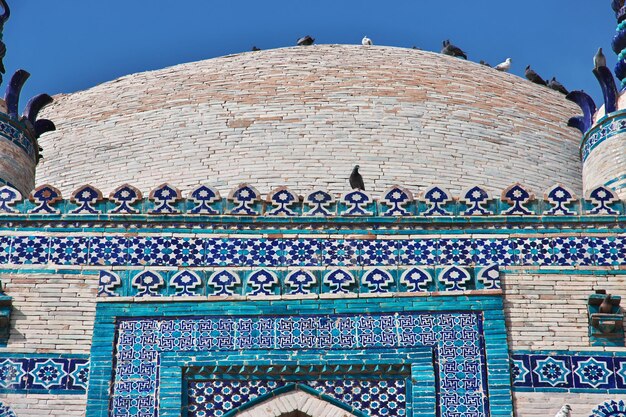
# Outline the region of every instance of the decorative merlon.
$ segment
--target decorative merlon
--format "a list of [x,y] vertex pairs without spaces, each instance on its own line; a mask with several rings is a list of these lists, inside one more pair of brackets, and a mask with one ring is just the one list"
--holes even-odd
[[35,188],[25,201],[18,190],[8,185],[0,186],[0,214],[65,216],[72,215],[84,216],[119,215],[253,216],[314,218],[319,217],[434,217],[524,216],[618,216],[626,214],[625,205],[610,188],[602,186],[594,187],[581,199],[564,185],[556,184],[543,193],[543,199],[536,198],[535,193],[517,182],[503,190],[498,199],[490,196],[485,189],[479,186],[468,187],[460,196],[454,196],[443,187],[431,186],[421,193],[415,194],[403,187],[394,185],[381,194],[378,198],[367,192],[359,190],[351,190],[340,196],[334,196],[322,189],[310,191],[304,198],[287,187],[277,187],[264,198],[256,188],[248,184],[241,184],[230,192],[227,198],[222,198],[219,191],[207,185],[199,185],[184,198],[178,188],[169,184],[163,184],[149,192],[149,198],[144,198],[141,191],[130,185],[124,184],[111,193],[108,199],[103,197],[103,193],[92,185],[83,185],[72,193],[70,199],[63,199],[60,191],[52,185],[45,184]]

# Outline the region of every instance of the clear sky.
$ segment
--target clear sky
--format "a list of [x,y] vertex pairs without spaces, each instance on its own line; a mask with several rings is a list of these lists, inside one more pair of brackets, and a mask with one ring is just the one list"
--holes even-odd
[[544,78],[555,76],[569,89],[583,89],[598,98],[601,92],[592,73],[592,58],[599,46],[604,47],[611,69],[616,58],[609,46],[617,24],[609,0],[459,0],[343,1],[339,0],[289,1],[133,0],[9,0],[12,14],[5,27],[4,41],[7,45],[5,86],[9,75],[21,67],[33,74],[24,89],[22,103],[36,93],[45,92],[52,94],[81,90],[123,75],[250,50],[253,45],[267,49],[294,45],[298,37],[309,34],[316,38],[316,43],[358,43],[365,34],[377,44],[440,51],[442,40],[449,39],[467,52],[470,60],[477,61],[483,59],[494,65],[509,57],[513,59],[513,73],[521,75],[529,63]]

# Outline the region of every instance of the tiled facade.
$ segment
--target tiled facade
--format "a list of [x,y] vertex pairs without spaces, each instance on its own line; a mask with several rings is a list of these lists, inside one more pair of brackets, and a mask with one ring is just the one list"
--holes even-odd
[[[606,291],[613,326],[623,325],[618,296],[626,296],[626,205],[623,199],[623,125],[620,112],[592,120],[591,104],[582,105],[583,115],[566,120],[578,111],[557,93],[485,67],[426,52],[380,47],[323,45],[243,54],[132,76],[60,98],[44,114],[59,121],[59,131],[41,139],[47,155],[39,167],[40,186],[34,188],[38,143],[24,133],[36,117],[0,119],[0,332],[8,342],[0,350],[0,417],[255,417],[298,412],[308,416],[546,417],[569,401],[575,417],[616,417],[626,414],[626,350],[614,336],[599,304],[589,310],[586,304],[595,291]],[[360,162],[368,190],[346,190],[345,167]],[[566,125],[587,126],[582,145]],[[586,97],[580,91],[569,98],[579,104]],[[107,143],[95,152],[84,143]],[[310,72],[306,81],[295,75]],[[110,100],[120,94],[130,100]]]

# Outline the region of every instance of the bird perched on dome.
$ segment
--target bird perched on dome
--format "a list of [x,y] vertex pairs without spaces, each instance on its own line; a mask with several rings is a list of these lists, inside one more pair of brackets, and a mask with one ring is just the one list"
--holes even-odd
[[351,187],[353,190],[355,189],[363,191],[365,190],[364,185],[363,179],[361,175],[358,171],[360,167],[359,165],[355,165],[349,178],[349,182]]
[[567,95],[569,92],[561,83],[557,81],[555,77],[551,77],[553,78],[547,83],[548,87],[563,94]]
[[494,67],[496,70],[504,72],[508,72],[510,70],[512,62],[512,60],[511,58],[507,58],[505,61],[499,64]]
[[308,35],[307,35],[297,40],[297,45],[300,46],[308,46],[313,44],[315,40],[315,39]]
[[540,85],[547,86],[547,85],[546,81],[541,78],[534,70],[532,70],[530,65],[528,65],[525,70],[525,76],[528,80],[532,82]]
[[491,67],[491,65],[483,60],[481,60],[480,59],[479,64],[484,66]]
[[571,417],[571,409],[570,405],[566,404],[564,405],[563,405],[559,411],[555,416],[556,417]]
[[251,49],[251,51],[260,51],[261,49],[256,46],[253,46]]
[[466,59],[467,59],[467,56],[463,50],[456,46],[452,44],[451,44],[449,40],[445,40],[444,42],[443,40],[443,48],[441,51],[442,54],[461,58]]
[[605,67],[606,65],[606,58],[603,53],[602,48],[600,47],[594,57],[594,68],[597,69],[600,67]]
[[362,45],[364,46],[368,46],[373,45],[373,43],[371,39],[366,36],[365,35],[362,39]]

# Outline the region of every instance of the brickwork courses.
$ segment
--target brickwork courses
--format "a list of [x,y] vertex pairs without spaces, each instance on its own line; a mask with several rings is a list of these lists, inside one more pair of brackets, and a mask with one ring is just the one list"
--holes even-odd
[[59,96],[41,115],[57,122],[57,130],[41,138],[45,159],[38,165],[37,184],[52,183],[66,195],[88,182],[107,194],[124,181],[145,190],[167,181],[186,192],[199,183],[210,183],[223,192],[247,181],[264,193],[280,183],[301,194],[317,187],[327,187],[332,193],[345,192],[351,167],[360,163],[368,191],[381,192],[395,182],[417,192],[431,185],[445,186],[457,194],[468,185],[483,184],[493,192],[519,181],[538,193],[559,181],[581,194],[581,164],[578,151],[579,135],[565,123],[580,110],[560,94],[510,74],[438,54],[401,48],[323,45],[306,48],[288,48],[234,55],[127,76],[81,92]]

